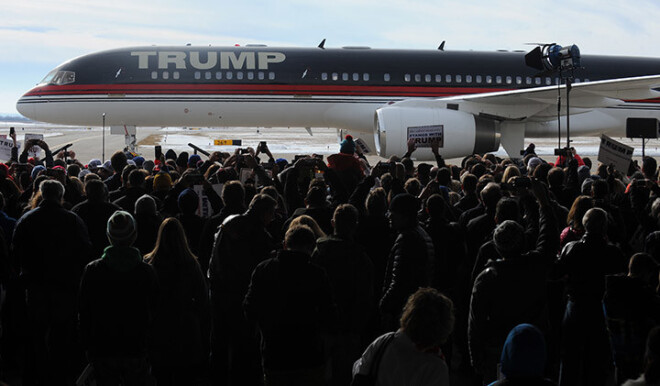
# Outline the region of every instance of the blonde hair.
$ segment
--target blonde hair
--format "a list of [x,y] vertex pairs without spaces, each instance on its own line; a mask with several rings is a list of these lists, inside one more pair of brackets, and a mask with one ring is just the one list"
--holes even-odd
[[317,239],[318,238],[325,237],[326,235],[324,231],[320,227],[316,221],[311,217],[307,215],[300,215],[291,221],[288,229],[292,229],[294,227],[304,225],[309,227],[313,232]]

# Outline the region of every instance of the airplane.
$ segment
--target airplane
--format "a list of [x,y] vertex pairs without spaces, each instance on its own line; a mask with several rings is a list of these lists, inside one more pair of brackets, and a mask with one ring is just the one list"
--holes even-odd
[[[660,118],[660,75],[660,60],[652,58],[581,55],[581,65],[572,69],[573,82],[569,109],[563,102],[558,109],[557,96],[567,97],[561,75],[525,65],[525,51],[504,52],[446,51],[442,45],[436,50],[400,50],[363,47],[325,48],[324,41],[316,48],[288,48],[253,45],[227,47],[197,46],[147,46],[106,50],[72,59],[55,68],[35,87],[25,93],[17,102],[17,110],[29,119],[59,124],[93,126],[107,125],[220,127],[225,126],[263,127],[329,127],[366,139],[382,157],[405,154],[408,139],[415,138],[418,143],[417,159],[433,159],[429,141],[439,143],[439,153],[446,158],[497,151],[501,144],[510,156],[518,158],[526,137],[556,137],[559,130],[565,134],[567,112],[570,112],[570,134],[579,136],[604,134],[623,137],[627,118]],[[544,52],[563,47],[547,45]]]

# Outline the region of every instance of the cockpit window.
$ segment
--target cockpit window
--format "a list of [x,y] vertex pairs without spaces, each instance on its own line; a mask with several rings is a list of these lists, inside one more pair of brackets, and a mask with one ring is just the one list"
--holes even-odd
[[58,85],[64,85],[76,82],[75,81],[75,72],[69,71],[51,71],[41,82],[41,84]]

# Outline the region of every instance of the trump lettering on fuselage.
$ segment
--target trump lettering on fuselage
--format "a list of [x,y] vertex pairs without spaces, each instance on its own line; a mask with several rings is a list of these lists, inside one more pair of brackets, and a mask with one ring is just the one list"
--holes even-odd
[[130,56],[137,57],[139,69],[156,69],[166,70],[170,69],[185,70],[190,68],[200,70],[220,69],[224,70],[233,69],[237,70],[241,69],[250,70],[268,70],[270,64],[280,63],[284,62],[286,58],[285,54],[280,52],[256,52],[208,51],[203,52],[197,51],[133,51]]

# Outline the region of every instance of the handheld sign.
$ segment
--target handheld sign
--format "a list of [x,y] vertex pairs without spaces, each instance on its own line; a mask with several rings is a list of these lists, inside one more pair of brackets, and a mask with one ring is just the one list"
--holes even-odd
[[368,154],[370,153],[370,149],[365,142],[365,141],[360,138],[356,138],[355,141],[356,145],[359,146],[363,154]]
[[599,161],[606,165],[613,164],[616,170],[625,174],[627,173],[632,159],[634,148],[618,142],[603,134],[601,137],[601,143],[598,155],[598,161]]
[[[4,139],[0,139],[0,161],[9,161],[11,158],[11,150],[13,147],[13,142],[10,138],[10,140]],[[19,149],[20,151],[20,144],[17,144]]]
[[430,147],[433,142],[438,143],[438,147],[443,147],[444,131],[444,125],[430,125],[428,126],[415,126],[407,128],[407,140],[414,139],[417,148]]
[[[28,151],[28,156],[34,158],[39,158],[41,155],[41,151],[42,149],[38,146],[32,146]],[[42,134],[25,134],[24,137],[24,141],[26,142],[31,139],[44,140],[44,135]]]

